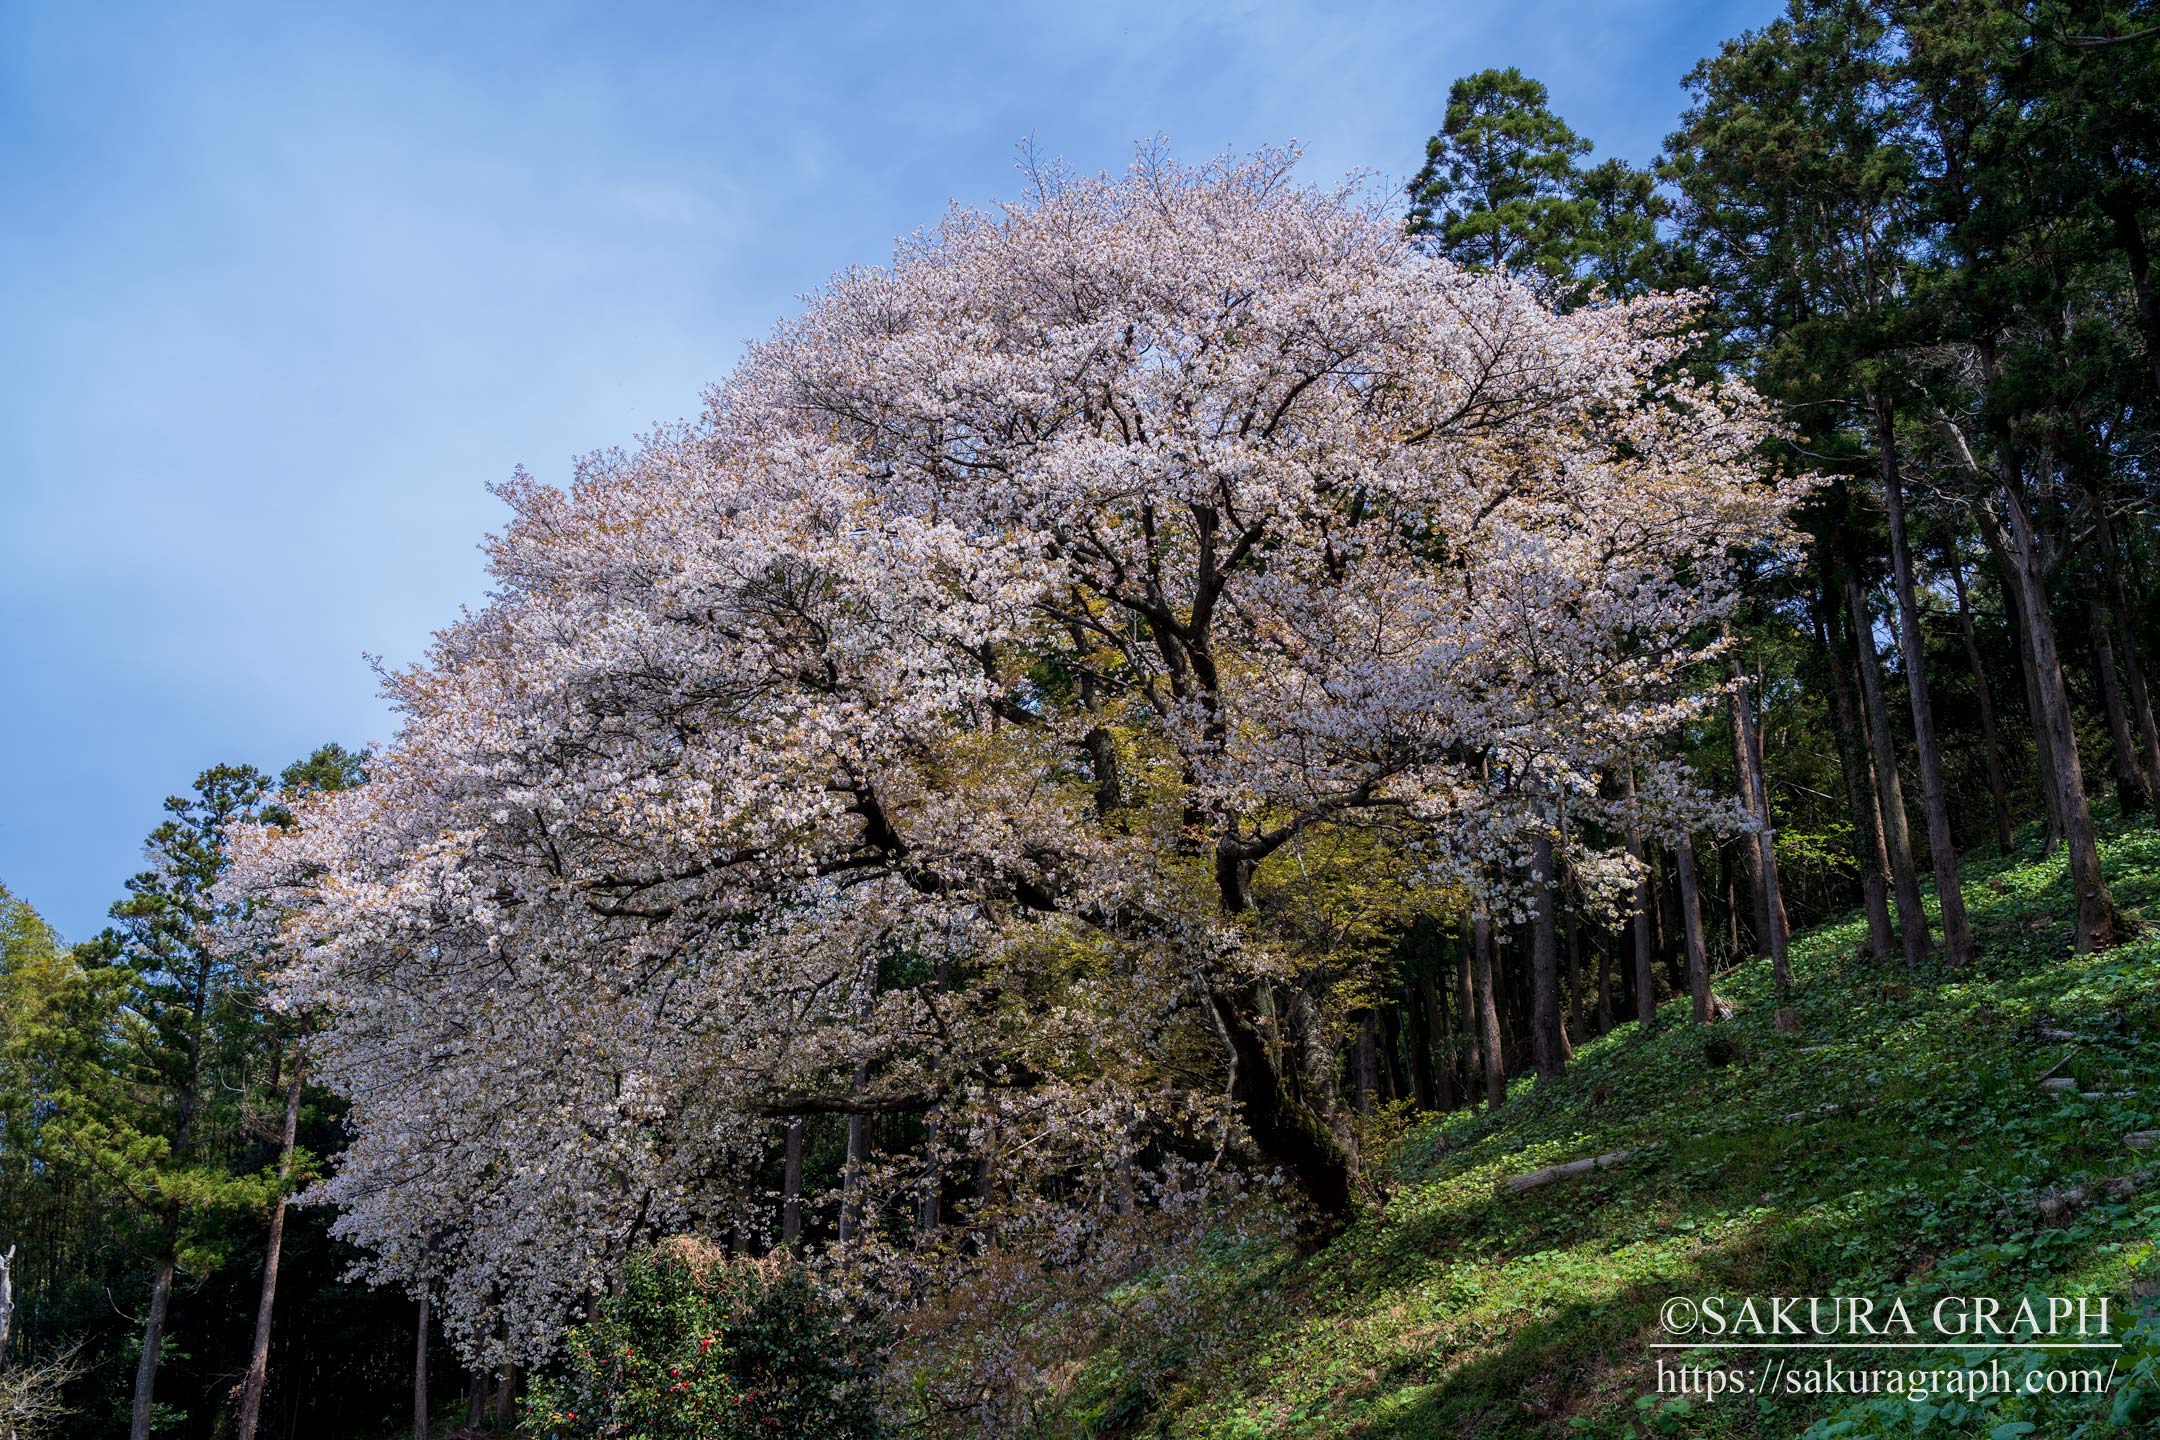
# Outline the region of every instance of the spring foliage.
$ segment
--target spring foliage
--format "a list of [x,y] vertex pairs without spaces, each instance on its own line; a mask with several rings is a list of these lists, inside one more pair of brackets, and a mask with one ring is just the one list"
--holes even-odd
[[427,662],[386,679],[404,725],[363,788],[325,795],[239,841],[236,887],[258,902],[234,942],[275,949],[282,1003],[320,1014],[319,1074],[352,1098],[353,1144],[321,1190],[379,1278],[435,1290],[465,1346],[539,1356],[630,1248],[657,1234],[740,1222],[778,1114],[934,1112],[935,1144],[905,1165],[850,1166],[865,1246],[918,1196],[976,1174],[979,1215],[1072,1264],[1137,1205],[1207,1212],[1240,1161],[1287,1171],[1323,1211],[1342,1206],[1352,1156],[1318,1113],[1297,1037],[1322,1031],[1284,982],[1331,956],[1285,896],[1321,850],[1366,846],[1368,880],[1408,912],[1476,887],[1494,905],[1539,882],[1525,863],[1544,836],[1594,900],[1634,882],[1634,862],[1587,839],[1587,818],[1624,828],[1617,768],[1638,769],[1636,817],[1662,831],[1723,817],[1660,750],[1707,700],[1696,677],[1734,596],[1736,551],[1781,544],[1792,491],[1761,482],[1750,460],[1767,427],[1753,394],[1682,368],[1694,301],[1670,296],[1556,314],[1525,286],[1419,253],[1394,216],[1351,191],[1300,189],[1277,152],[1190,169],[1150,151],[1121,179],[1035,173],[1028,197],[993,214],[957,211],[881,268],[844,272],[712,390],[703,418],[585,462],[567,493],[520,478],[502,490],[516,517],[490,549],[495,599],[442,633]]

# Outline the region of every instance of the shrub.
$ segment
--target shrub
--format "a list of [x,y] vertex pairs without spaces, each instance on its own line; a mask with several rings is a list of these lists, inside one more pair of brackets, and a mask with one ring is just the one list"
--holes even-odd
[[822,1440],[879,1440],[885,1433],[874,1406],[883,1337],[878,1328],[852,1321],[803,1266],[782,1260],[732,1261],[698,1242],[678,1240],[630,1258],[620,1289],[598,1303],[592,1320],[568,1333],[562,1370],[535,1385],[527,1412],[530,1432],[556,1440],[743,1440],[753,1437],[818,1437]]

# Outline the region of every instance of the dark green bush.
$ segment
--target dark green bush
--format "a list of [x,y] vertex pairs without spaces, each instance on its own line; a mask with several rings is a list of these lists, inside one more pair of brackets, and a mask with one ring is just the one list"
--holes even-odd
[[873,1405],[883,1337],[875,1327],[852,1321],[801,1265],[778,1260],[733,1261],[693,1242],[677,1241],[631,1258],[620,1289],[600,1302],[591,1321],[569,1332],[561,1369],[534,1387],[528,1409],[528,1431],[555,1440],[745,1440],[783,1436],[790,1440],[879,1440],[886,1434]]

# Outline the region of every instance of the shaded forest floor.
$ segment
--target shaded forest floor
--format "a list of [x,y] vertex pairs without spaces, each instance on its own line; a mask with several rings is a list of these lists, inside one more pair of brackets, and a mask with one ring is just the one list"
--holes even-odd
[[[1409,1131],[1388,1164],[1386,1205],[1315,1256],[1230,1259],[1212,1280],[1233,1296],[1214,1335],[1192,1337],[1194,1358],[1093,1356],[1049,1432],[1061,1436],[1271,1437],[1977,1435],[1994,1439],[2160,1434],[2160,1322],[2151,1317],[2160,1283],[2160,1155],[2125,1138],[2160,1125],[2160,830],[2118,823],[2103,834],[2106,874],[2137,938],[2096,958],[2071,954],[2072,900],[2060,854],[1975,861],[1965,888],[1982,957],[1969,972],[1884,970],[1866,957],[1864,924],[1856,917],[1796,936],[1792,950],[1802,1034],[1776,1035],[1768,961],[1754,961],[1717,982],[1738,1016],[1706,1030],[1685,1024],[1684,1000],[1664,1007],[1656,1034],[1630,1024],[1580,1047],[1566,1079],[1549,1087],[1520,1082],[1498,1116],[1462,1112]],[[1900,1296],[1922,1329],[1940,1296],[2109,1295],[2120,1349],[2111,1396],[1872,1402],[1826,1396],[1659,1399],[1660,1313],[1669,1296]],[[2091,1365],[2090,1354],[1975,1349],[1838,1355],[1848,1365],[2006,1366]],[[1624,1149],[1626,1163],[1517,1195],[1495,1193],[1501,1178]],[[2043,1088],[2051,1072],[2098,1099]],[[1171,1378],[1140,1387],[1129,1376],[1166,1368]]]

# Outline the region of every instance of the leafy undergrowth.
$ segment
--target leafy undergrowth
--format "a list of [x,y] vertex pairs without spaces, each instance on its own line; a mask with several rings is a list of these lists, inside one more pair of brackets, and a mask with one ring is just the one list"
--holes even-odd
[[[2122,824],[2103,836],[2106,871],[2137,938],[2100,956],[2072,955],[2070,893],[2061,858],[2021,854],[1968,866],[1966,892],[1982,959],[1967,973],[1876,966],[1857,918],[1796,936],[1792,952],[1802,1033],[1776,1034],[1767,961],[1718,978],[1737,1018],[1704,1030],[1668,1004],[1653,1035],[1631,1024],[1582,1046],[1562,1083],[1518,1084],[1499,1115],[1460,1113],[1413,1131],[1393,1159],[1388,1202],[1319,1254],[1245,1263],[1236,1343],[1203,1348],[1228,1357],[1141,1394],[1122,1386],[1115,1354],[1094,1357],[1049,1433],[1064,1436],[1721,1436],[1954,1435],[2051,1437],[2160,1434],[2160,1323],[2152,1315],[2160,1273],[2160,1155],[2125,1140],[2160,1123],[2160,830]],[[1875,1398],[1814,1394],[1680,1399],[1656,1394],[1658,1364],[1755,1364],[1761,1356],[1662,1350],[1661,1309],[1670,1297],[1871,1296],[1884,1308],[1900,1297],[1922,1332],[1942,1296],[2107,1295],[2119,1351],[1946,1350],[1806,1353],[1795,1365],[1941,1369],[2115,1366],[2107,1395]],[[1624,1149],[1626,1162],[1517,1195],[1497,1193],[1501,1178]],[[2039,1085],[2052,1071],[2102,1098],[2067,1097]]]

